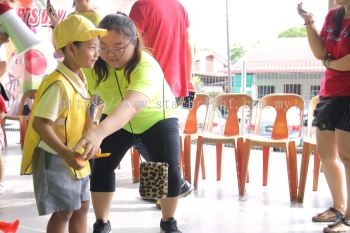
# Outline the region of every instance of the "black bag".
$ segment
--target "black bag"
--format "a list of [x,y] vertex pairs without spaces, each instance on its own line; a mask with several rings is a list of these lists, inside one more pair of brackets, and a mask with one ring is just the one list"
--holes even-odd
[[144,161],[140,163],[140,180],[139,193],[142,198],[147,199],[161,199],[166,197],[168,193],[168,170],[169,164],[161,162],[156,162]]

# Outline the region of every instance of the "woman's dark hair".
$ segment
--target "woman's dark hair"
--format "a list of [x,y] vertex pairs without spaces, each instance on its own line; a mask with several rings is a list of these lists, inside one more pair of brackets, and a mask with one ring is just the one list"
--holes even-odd
[[[131,59],[126,65],[125,69],[124,74],[128,82],[130,82],[130,77],[131,73],[140,61],[143,48],[143,43],[138,33],[135,25],[132,21],[126,14],[119,12],[115,14],[109,14],[103,18],[98,26],[98,28],[106,29],[108,31],[114,30],[116,32],[122,35],[127,39],[136,41],[134,53]],[[94,70],[98,77],[96,83],[97,87],[101,81],[105,81],[109,75],[109,71],[108,66],[105,61],[104,61],[99,57],[94,66]]]
[[338,8],[334,16],[333,15],[332,23],[334,23],[333,35],[336,39],[340,34],[341,30],[342,19],[343,21],[345,14],[345,8],[346,7],[342,6]]

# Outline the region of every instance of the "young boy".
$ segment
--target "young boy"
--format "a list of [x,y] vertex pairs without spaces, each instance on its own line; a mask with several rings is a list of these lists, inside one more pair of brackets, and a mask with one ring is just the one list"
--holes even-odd
[[74,152],[73,148],[82,135],[84,129],[92,124],[89,120],[88,113],[89,97],[86,80],[79,68],[92,68],[98,57],[99,38],[107,34],[106,30],[98,29],[87,19],[83,16],[73,15],[65,19],[54,28],[53,35],[53,42],[56,50],[60,50],[64,57],[63,62],[58,64],[56,70],[44,78],[37,91],[28,128],[25,139],[21,169],[21,174],[33,174],[34,191],[39,215],[52,214],[47,226],[47,232],[64,233],[68,222],[69,232],[86,233],[87,217],[90,195],[88,186],[90,170],[89,163],[80,159],[78,153]]

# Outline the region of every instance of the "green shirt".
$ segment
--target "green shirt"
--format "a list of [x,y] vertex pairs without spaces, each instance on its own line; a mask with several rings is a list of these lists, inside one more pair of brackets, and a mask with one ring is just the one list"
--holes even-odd
[[[165,118],[175,117],[175,110],[177,106],[175,98],[169,86],[165,80],[163,73],[158,63],[151,55],[143,51],[140,63],[135,67],[130,76],[130,84],[124,76],[124,69],[118,70],[110,69],[109,76],[106,81],[101,82],[99,86],[95,89],[95,81],[92,80],[93,85],[90,85],[91,81],[88,77],[89,85],[89,89],[93,89],[92,93],[99,93],[102,99],[105,103],[105,108],[104,113],[108,115],[122,100],[121,96],[125,97],[127,91],[137,91],[147,96],[151,101],[130,121],[132,129],[131,131],[129,124],[125,125],[124,129],[135,134],[139,134],[144,132],[158,122],[164,119],[163,106],[163,83],[164,85],[164,102]],[[118,83],[119,82],[120,90],[119,92]],[[117,83],[116,75],[118,79]]]

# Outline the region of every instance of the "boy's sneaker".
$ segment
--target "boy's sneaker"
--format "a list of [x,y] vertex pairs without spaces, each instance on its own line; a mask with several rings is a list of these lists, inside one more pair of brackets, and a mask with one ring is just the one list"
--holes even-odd
[[0,183],[0,194],[4,193],[5,192],[5,188],[4,183],[2,180]]
[[160,225],[161,233],[182,233],[182,232],[178,230],[177,225],[177,221],[172,217],[170,218],[165,222],[164,223],[161,219]]
[[108,223],[104,223],[103,220],[99,220],[101,219],[97,220],[96,221],[93,225],[93,233],[110,233],[111,231],[111,225],[109,221],[106,222]]
[[187,180],[183,179],[182,180],[181,189],[180,193],[180,197],[186,197],[189,193],[193,192],[191,191],[193,190],[191,185]]

